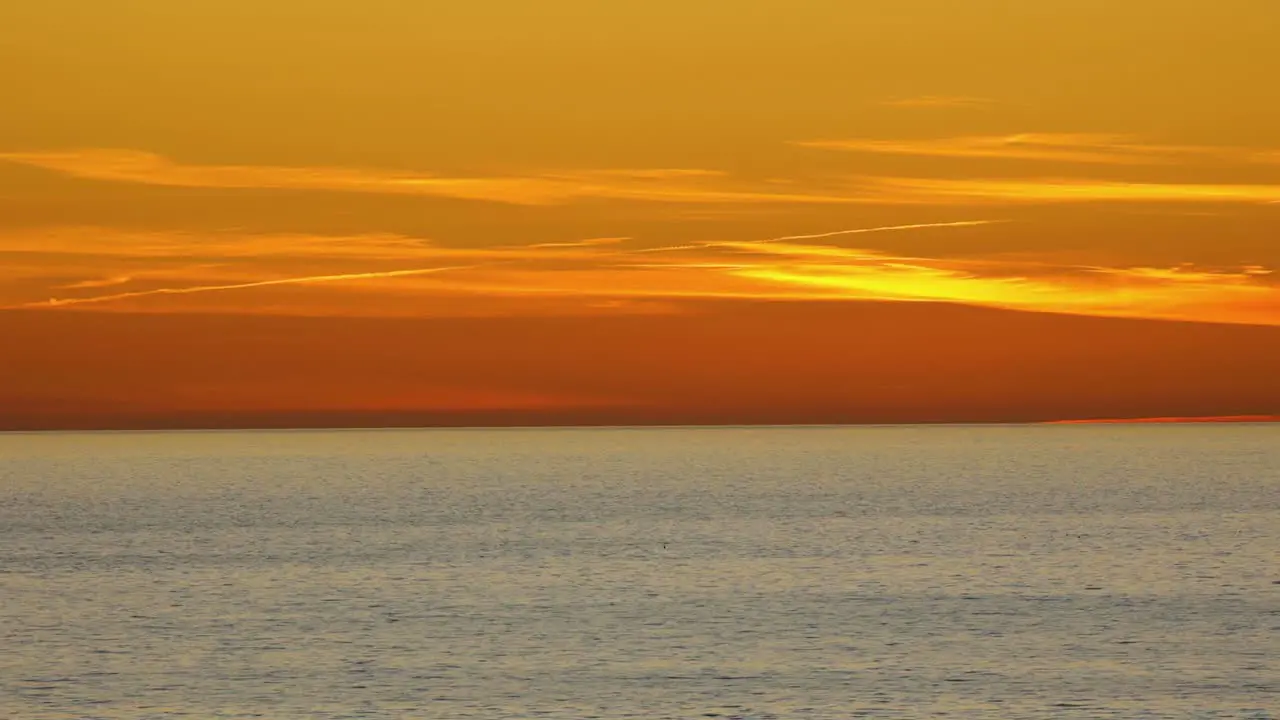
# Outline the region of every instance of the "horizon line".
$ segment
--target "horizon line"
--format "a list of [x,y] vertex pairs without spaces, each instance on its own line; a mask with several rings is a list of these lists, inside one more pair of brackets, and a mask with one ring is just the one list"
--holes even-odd
[[817,423],[699,423],[659,422],[620,424],[599,423],[456,425],[439,424],[427,425],[390,425],[278,426],[264,425],[222,426],[212,425],[132,427],[41,427],[0,429],[0,435],[75,433],[183,433],[206,432],[316,432],[351,431],[442,430],[571,430],[682,429],[765,429],[935,427],[1010,426],[1118,425],[1265,424],[1280,423],[1280,415],[1226,415],[1222,416],[1186,416],[1064,419],[1029,421],[1007,420]]

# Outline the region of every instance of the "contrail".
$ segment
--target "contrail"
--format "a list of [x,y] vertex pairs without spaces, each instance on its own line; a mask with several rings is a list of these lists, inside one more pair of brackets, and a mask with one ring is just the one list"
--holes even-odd
[[498,263],[480,264],[358,273],[281,278],[269,280],[231,284],[195,286],[172,288],[165,288],[91,297],[62,299],[52,298],[47,301],[28,303],[13,307],[18,308],[61,307],[73,305],[101,303],[157,295],[176,295],[235,290],[267,286],[321,283],[357,279],[398,277],[424,275],[448,271],[469,269]]
[[[824,238],[847,235],[891,232],[935,228],[968,227],[1013,222],[1009,220],[970,220],[939,223],[928,223],[860,228],[813,234],[784,236],[759,240],[753,240],[734,242],[733,245],[738,246],[745,244],[759,244]],[[632,253],[646,253],[700,249],[720,246],[725,243],[712,241],[692,244],[636,250]]]
[[918,229],[979,226],[1012,222],[1008,220],[973,220],[971,221],[956,221],[952,222],[913,224],[844,230],[814,234],[786,236],[756,241],[747,241],[756,243],[777,242],[794,240],[817,239],[845,235],[900,231]]
[[[22,309],[104,303],[143,297],[163,295],[178,295],[235,290],[282,285],[323,283],[357,279],[384,278],[414,276],[524,262],[533,262],[532,257],[465,265],[371,272],[292,277],[241,283],[154,289],[81,298],[51,298],[46,301],[28,303],[12,306],[8,309]],[[920,229],[977,226],[1009,222],[1011,220],[973,220],[939,223],[929,223],[849,229],[815,234],[784,236],[759,240],[735,242],[731,246],[738,247],[745,244],[758,244],[823,238],[847,235],[902,231]],[[701,249],[731,245],[713,241],[683,245],[618,251],[597,255],[601,258],[651,253]],[[577,246],[612,243],[626,238],[599,238],[573,243],[546,243],[527,247]]]

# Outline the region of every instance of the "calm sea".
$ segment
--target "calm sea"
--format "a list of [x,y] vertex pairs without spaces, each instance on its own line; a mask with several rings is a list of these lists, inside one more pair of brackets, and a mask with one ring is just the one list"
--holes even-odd
[[66,718],[567,718],[1280,718],[1280,425],[477,430],[0,434],[0,719]]

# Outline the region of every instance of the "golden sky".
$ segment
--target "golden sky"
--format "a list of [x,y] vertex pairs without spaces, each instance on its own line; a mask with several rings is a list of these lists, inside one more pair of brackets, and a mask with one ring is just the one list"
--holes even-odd
[[[1280,4],[1271,0],[543,0],[364,0],[48,0],[0,5],[0,329],[12,339],[0,358],[0,427],[258,423],[265,412],[297,423],[430,422],[824,422],[1280,414],[1280,260],[1280,42]],[[445,361],[428,337],[438,332],[466,362]]]

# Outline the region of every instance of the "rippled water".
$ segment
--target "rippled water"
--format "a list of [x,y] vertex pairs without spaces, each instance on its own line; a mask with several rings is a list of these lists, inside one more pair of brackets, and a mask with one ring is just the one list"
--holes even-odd
[[276,718],[1276,718],[1280,699],[1280,426],[481,430],[0,435],[0,718]]

